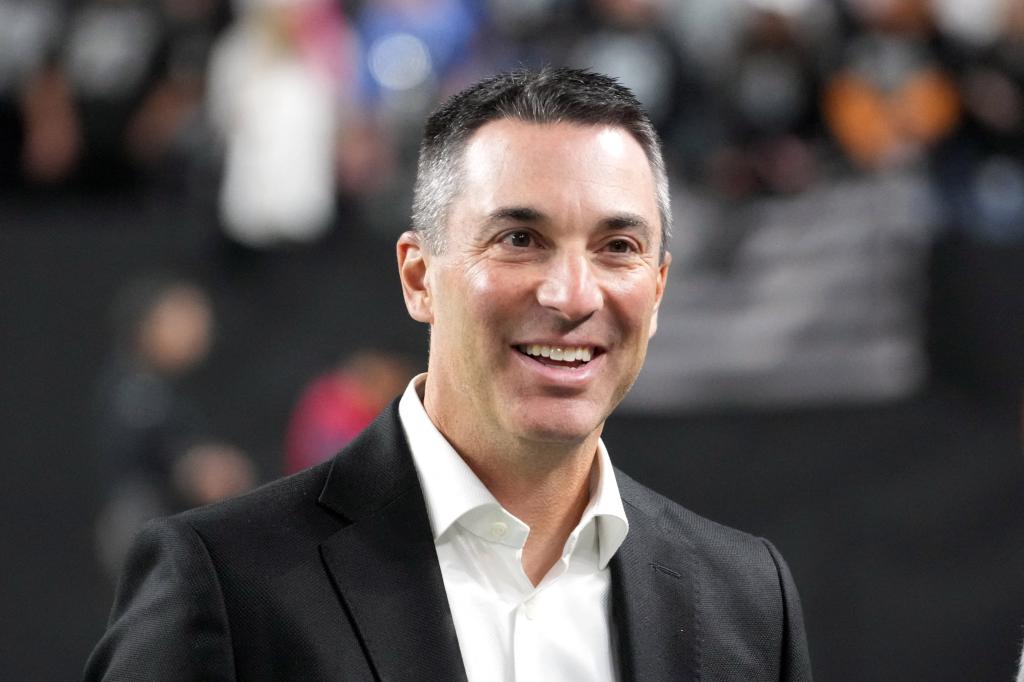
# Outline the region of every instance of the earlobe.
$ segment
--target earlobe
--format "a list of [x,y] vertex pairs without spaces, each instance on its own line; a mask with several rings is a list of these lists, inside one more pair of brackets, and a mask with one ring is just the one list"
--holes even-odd
[[409,315],[415,320],[429,324],[433,322],[432,304],[427,277],[428,264],[419,234],[410,230],[402,234],[396,245],[399,274],[402,285],[404,298]]

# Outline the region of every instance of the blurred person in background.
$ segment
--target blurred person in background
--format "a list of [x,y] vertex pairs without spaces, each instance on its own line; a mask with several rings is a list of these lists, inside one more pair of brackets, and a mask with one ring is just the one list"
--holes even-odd
[[409,361],[401,356],[377,350],[362,350],[354,353],[330,371],[317,377],[306,386],[289,420],[285,446],[284,474],[291,474],[327,460],[354,439],[405,387],[415,373]]
[[[27,101],[36,81],[44,70],[58,39],[63,19],[61,3],[56,0],[0,0],[0,187],[17,185],[24,181],[22,161],[26,145],[27,118],[33,115],[25,109],[37,104]],[[67,125],[59,125],[62,131]]]
[[153,276],[131,282],[116,298],[113,309],[116,340],[114,349],[100,376],[96,394],[98,463],[107,499],[97,523],[98,558],[111,577],[117,576],[130,541],[146,520],[219,500],[247,490],[256,482],[255,471],[247,456],[241,450],[211,437],[198,408],[182,394],[177,381],[205,359],[212,339],[213,311],[206,294],[194,284],[173,277]]
[[737,30],[735,51],[727,67],[727,82],[722,84],[714,107],[712,140],[718,146],[707,150],[698,178],[718,197],[731,203],[747,202],[761,198],[794,196],[825,180],[825,163],[817,101],[820,87],[822,49],[831,39],[828,11],[819,7],[785,12],[766,2],[763,7],[754,5]]
[[339,188],[355,209],[362,228],[390,237],[395,224],[407,220],[406,208],[409,203],[421,123],[437,98],[455,91],[483,73],[492,71],[481,39],[486,16],[482,3],[465,0],[379,0],[354,4],[351,21],[359,44],[356,79],[350,85],[354,113],[342,132],[343,139],[338,149]]
[[361,5],[354,18],[361,49],[359,67],[358,93],[363,107],[384,123],[400,129],[401,134],[414,135],[424,115],[437,98],[456,90],[474,75],[479,51],[478,38],[484,17],[480,4],[463,0],[375,0]]
[[212,61],[208,97],[211,120],[224,149],[224,165],[219,198],[219,215],[227,236],[249,248],[265,248],[312,241],[323,235],[332,225],[335,214],[335,150],[341,111],[340,88],[351,67],[351,40],[342,14],[333,0],[238,0],[237,20],[217,43]]
[[54,27],[48,23],[38,50],[44,55],[33,59],[35,67],[24,81],[20,98],[23,133],[20,168],[27,183],[43,186],[80,185],[93,189],[108,189],[134,185],[142,175],[165,169],[166,164],[185,160],[196,151],[202,126],[201,109],[209,48],[226,20],[227,8],[222,0],[83,0],[61,6]]
[[962,105],[955,81],[943,64],[936,48],[934,18],[929,3],[918,0],[846,0],[846,16],[855,27],[844,47],[838,68],[831,74],[824,88],[822,107],[830,128],[849,159],[862,168],[884,170],[922,161],[933,147],[951,134],[960,120]]
[[1024,243],[1024,4],[1018,0],[979,0],[969,5],[943,0],[936,3],[936,17],[942,38],[940,45],[945,63],[956,80],[962,101],[962,118],[954,134],[933,152],[933,173],[945,213],[944,225],[976,241],[995,245]]
[[700,77],[698,68],[687,57],[677,37],[666,25],[667,5],[657,0],[590,0],[582,4],[580,12],[584,30],[576,30],[563,61],[573,66],[590,69],[611,75],[635,92],[666,144],[670,164],[677,167],[684,164],[693,140],[705,133],[709,119],[707,83]]

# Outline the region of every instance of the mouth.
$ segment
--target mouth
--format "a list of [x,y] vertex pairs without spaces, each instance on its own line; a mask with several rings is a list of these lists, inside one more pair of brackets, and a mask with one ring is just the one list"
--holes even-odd
[[591,346],[560,346],[540,344],[521,344],[513,347],[520,353],[540,363],[548,366],[572,369],[583,367],[604,352],[602,348]]

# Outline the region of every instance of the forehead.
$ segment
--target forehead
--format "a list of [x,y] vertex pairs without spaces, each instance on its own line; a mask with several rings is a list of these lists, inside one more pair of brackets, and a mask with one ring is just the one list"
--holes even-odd
[[641,146],[626,129],[617,126],[568,123],[534,123],[513,119],[491,121],[477,130],[467,143],[463,157],[461,190],[453,207],[460,212],[489,212],[507,206],[527,206],[549,214],[589,221],[604,216],[626,212],[641,215],[650,225],[659,226],[655,181],[649,162]]

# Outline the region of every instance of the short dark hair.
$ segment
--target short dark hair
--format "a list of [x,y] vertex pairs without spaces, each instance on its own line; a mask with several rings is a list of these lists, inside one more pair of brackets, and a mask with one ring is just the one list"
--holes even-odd
[[671,211],[667,178],[658,135],[639,102],[630,90],[611,77],[584,70],[561,68],[546,68],[539,71],[519,70],[485,79],[449,98],[428,119],[420,149],[413,204],[412,226],[421,236],[426,247],[434,253],[445,250],[445,225],[449,208],[459,189],[463,152],[467,142],[475,131],[493,120],[516,119],[533,123],[567,122],[588,125],[605,125],[621,127],[631,134],[645,152],[654,176],[661,226],[660,256],[664,255],[671,228]]

